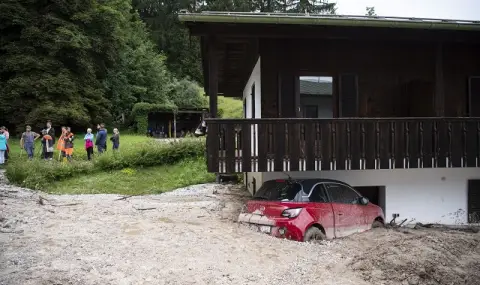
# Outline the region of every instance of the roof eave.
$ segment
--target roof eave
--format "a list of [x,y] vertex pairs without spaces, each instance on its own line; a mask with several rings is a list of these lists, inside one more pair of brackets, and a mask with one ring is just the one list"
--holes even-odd
[[308,16],[308,15],[303,16],[259,15],[252,14],[248,15],[242,14],[232,14],[186,13],[184,14],[179,14],[179,20],[183,22],[218,23],[247,24],[279,24],[302,25],[348,26],[359,27],[401,28],[418,29],[464,30],[480,30],[480,25],[473,23],[458,23],[435,21],[394,20],[378,18],[367,18],[357,19],[337,17],[333,18],[325,17]]

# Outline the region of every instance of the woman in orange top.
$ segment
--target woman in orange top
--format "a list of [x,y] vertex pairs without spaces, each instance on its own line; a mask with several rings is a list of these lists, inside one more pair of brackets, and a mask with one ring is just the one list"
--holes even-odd
[[59,152],[59,160],[63,157],[65,156],[64,149],[65,149],[64,144],[64,138],[66,131],[66,127],[62,127],[61,130],[62,132],[60,138],[58,140],[56,148]]

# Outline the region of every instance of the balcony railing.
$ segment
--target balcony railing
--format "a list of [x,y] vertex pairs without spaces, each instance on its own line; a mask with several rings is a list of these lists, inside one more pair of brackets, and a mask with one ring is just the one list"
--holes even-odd
[[288,171],[347,170],[465,167],[480,167],[480,118],[345,118],[337,119],[213,119],[207,120],[208,132],[207,139],[208,171],[222,173]]

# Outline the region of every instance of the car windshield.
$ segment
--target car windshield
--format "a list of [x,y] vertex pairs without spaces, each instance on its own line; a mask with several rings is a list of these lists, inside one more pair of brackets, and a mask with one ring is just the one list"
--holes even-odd
[[283,201],[300,201],[298,197],[302,195],[302,184],[298,182],[295,182],[283,180],[272,180],[270,181],[266,181],[256,193],[254,196],[255,200]]

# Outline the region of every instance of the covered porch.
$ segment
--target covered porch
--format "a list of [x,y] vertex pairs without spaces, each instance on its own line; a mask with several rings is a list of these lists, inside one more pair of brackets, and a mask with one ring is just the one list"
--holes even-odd
[[[396,18],[246,13],[207,13],[180,15],[180,19],[186,23],[192,34],[201,37],[205,87],[210,100],[211,119],[207,119],[208,131],[207,141],[208,171],[222,173],[419,168],[454,167],[479,167],[480,153],[480,57],[477,52],[480,47],[480,24],[466,21]],[[245,120],[216,119],[217,94],[244,98]],[[318,77],[317,85],[329,85],[322,91],[301,91],[310,77]]]

